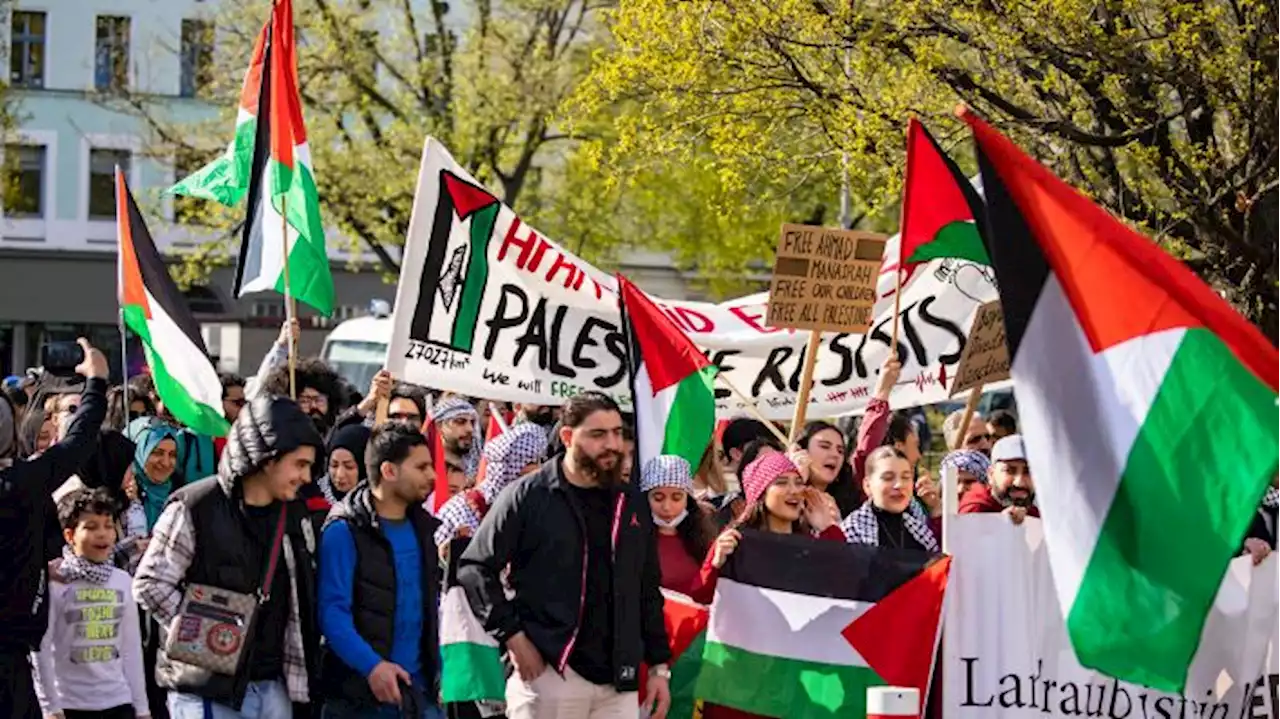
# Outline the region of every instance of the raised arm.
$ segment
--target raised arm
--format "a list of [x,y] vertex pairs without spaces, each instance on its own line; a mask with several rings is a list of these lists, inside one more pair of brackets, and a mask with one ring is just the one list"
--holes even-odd
[[24,476],[41,479],[44,485],[38,490],[33,487],[29,491],[41,491],[47,496],[51,495],[92,456],[97,446],[97,440],[106,412],[106,394],[109,371],[107,361],[103,354],[82,338],[77,341],[85,352],[85,359],[76,369],[77,373],[86,377],[85,387],[81,396],[81,401],[64,438],[27,463],[29,469]]
[[855,483],[861,480],[865,472],[865,462],[868,455],[882,444],[887,431],[890,412],[889,397],[900,375],[901,364],[891,355],[881,367],[874,397],[869,402],[859,427],[856,444],[850,458]]

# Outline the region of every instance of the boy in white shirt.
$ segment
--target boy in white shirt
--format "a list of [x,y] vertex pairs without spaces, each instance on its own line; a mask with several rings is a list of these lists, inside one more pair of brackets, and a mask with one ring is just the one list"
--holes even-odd
[[116,508],[109,493],[102,488],[93,490],[83,489],[70,493],[59,502],[59,517],[67,544],[62,557],[49,564],[49,626],[35,660],[35,686],[44,716],[72,719],[149,719],[138,612],[131,593],[132,579],[128,573],[115,567],[111,561],[116,542]]

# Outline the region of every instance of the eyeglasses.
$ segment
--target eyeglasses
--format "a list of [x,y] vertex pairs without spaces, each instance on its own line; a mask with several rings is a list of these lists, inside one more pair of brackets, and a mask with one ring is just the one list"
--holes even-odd
[[328,398],[323,395],[317,394],[303,394],[298,396],[297,403],[301,406],[312,406],[314,407],[327,406],[328,402]]
[[979,434],[977,435],[971,435],[965,439],[966,446],[972,446],[985,441],[990,441],[994,436],[990,434]]

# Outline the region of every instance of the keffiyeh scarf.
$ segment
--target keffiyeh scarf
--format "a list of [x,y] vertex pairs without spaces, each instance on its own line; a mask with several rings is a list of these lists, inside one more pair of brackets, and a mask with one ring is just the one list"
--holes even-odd
[[691,494],[695,491],[691,476],[691,468],[688,462],[683,457],[672,455],[658,455],[645,464],[642,470],[639,488],[642,493],[646,493],[653,489],[661,487],[679,489]]
[[[518,424],[496,438],[485,447],[486,471],[478,489],[485,507],[490,506],[496,499],[501,490],[519,478],[521,472],[528,464],[540,461],[546,449],[548,440],[546,428],[533,424]],[[478,528],[482,518],[474,502],[469,499],[470,492],[463,492],[449,499],[441,508],[437,516],[441,523],[434,535],[438,546],[451,541],[460,528],[466,527],[474,531]]]
[[485,447],[486,471],[479,487],[487,504],[492,504],[502,489],[518,479],[527,465],[540,462],[548,443],[548,436],[545,428],[534,424],[521,424],[513,427],[496,438]]
[[[868,500],[842,521],[841,526],[848,543],[875,546],[879,546],[879,526],[873,510],[872,502]],[[928,552],[938,552],[939,548],[936,539],[928,526],[926,514],[913,502],[903,514],[903,522],[909,534]]]
[[333,488],[331,476],[327,473],[317,481],[318,487],[330,505],[336,505],[347,495],[343,492],[342,496],[338,496],[337,490]]
[[952,467],[959,471],[967,472],[973,475],[982,483],[986,483],[988,479],[988,471],[990,467],[990,460],[986,455],[980,452],[971,450],[959,450],[951,452],[944,457],[940,464],[940,468]]
[[76,581],[84,581],[99,585],[105,585],[111,577],[115,566],[108,562],[95,562],[76,555],[70,546],[63,547],[62,559],[58,572],[67,584]]
[[1275,509],[1280,506],[1280,491],[1275,487],[1268,487],[1261,503],[1263,507],[1270,509]]
[[[451,419],[467,416],[478,423],[478,414],[474,406],[465,400],[457,397],[452,397],[442,401],[434,406],[430,414],[430,419],[438,428]],[[482,442],[479,435],[481,428],[477,427],[471,446],[466,455],[460,457],[464,473],[468,479],[475,479],[478,472],[481,455]]]

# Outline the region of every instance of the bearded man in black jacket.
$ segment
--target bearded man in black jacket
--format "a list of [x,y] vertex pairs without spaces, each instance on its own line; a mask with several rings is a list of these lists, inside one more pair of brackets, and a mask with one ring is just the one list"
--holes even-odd
[[[655,719],[664,719],[670,701],[668,659],[655,531],[647,498],[622,480],[623,420],[617,404],[605,394],[589,391],[567,401],[558,432],[566,450],[500,493],[459,562],[458,578],[473,610],[488,632],[506,646],[516,670],[507,683],[506,700],[510,719],[609,719],[634,716],[639,703]],[[641,661],[650,666],[646,700],[641,704],[637,692]],[[499,574],[509,565],[511,598],[506,597]]]

